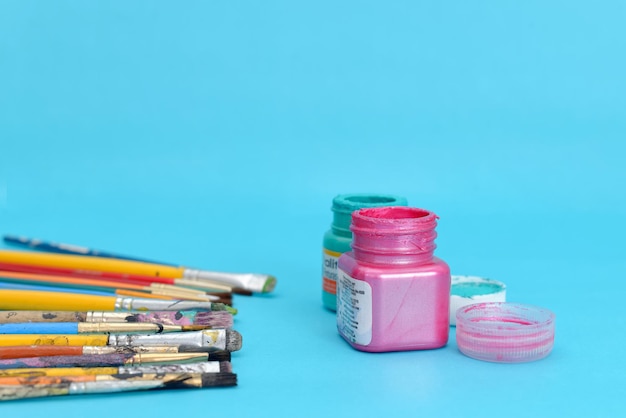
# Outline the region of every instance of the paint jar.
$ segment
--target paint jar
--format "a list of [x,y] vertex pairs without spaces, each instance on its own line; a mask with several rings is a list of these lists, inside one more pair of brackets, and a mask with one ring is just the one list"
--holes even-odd
[[343,194],[335,197],[332,203],[333,221],[330,228],[325,234],[323,240],[323,259],[322,270],[323,274],[322,289],[322,297],[323,305],[332,311],[336,311],[336,293],[337,265],[340,255],[351,250],[352,234],[350,228],[352,212],[362,208],[388,206],[407,206],[407,199],[398,196],[379,194]]
[[446,346],[449,331],[450,269],[444,261],[434,257],[437,217],[433,212],[404,206],[362,209],[353,213],[351,228],[353,234],[352,251],[344,254],[339,258],[337,288],[337,324],[339,333],[354,348],[362,351],[377,352],[431,349]]

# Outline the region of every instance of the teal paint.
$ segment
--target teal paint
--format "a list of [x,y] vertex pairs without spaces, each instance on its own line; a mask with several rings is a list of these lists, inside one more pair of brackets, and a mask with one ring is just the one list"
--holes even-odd
[[503,291],[502,285],[498,283],[488,282],[462,283],[454,284],[451,289],[451,294],[454,295],[467,298],[479,295],[486,295]]
[[456,326],[456,313],[460,308],[471,304],[489,302],[506,302],[506,285],[502,282],[477,276],[457,275],[451,275],[451,282],[450,309],[450,326]]
[[323,241],[322,284],[322,297],[323,305],[332,311],[336,311],[336,294],[337,264],[340,255],[351,250],[352,235],[350,228],[352,212],[364,208],[391,206],[407,206],[407,199],[399,196],[382,194],[344,194],[335,196],[332,203],[333,221],[330,228],[324,235]]

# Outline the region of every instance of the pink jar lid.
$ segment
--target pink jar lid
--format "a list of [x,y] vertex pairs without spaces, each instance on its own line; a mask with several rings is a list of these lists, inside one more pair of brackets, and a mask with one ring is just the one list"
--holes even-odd
[[534,361],[545,357],[551,352],[554,343],[555,321],[555,314],[544,308],[524,304],[501,302],[489,302],[469,305],[460,308],[456,313],[456,338],[459,349],[463,354],[476,359],[494,362],[510,363]]

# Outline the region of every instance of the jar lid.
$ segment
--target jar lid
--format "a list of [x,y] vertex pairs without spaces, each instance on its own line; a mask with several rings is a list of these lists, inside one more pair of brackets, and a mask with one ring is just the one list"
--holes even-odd
[[546,357],[551,351],[554,343],[555,321],[555,314],[546,309],[530,305],[502,302],[490,302],[468,305],[459,309],[456,313],[456,337],[458,348],[463,354],[476,359],[495,362],[510,363],[533,361]]
[[354,211],[364,208],[387,206],[407,206],[407,199],[403,197],[389,194],[357,193],[353,193],[351,194],[341,194],[334,197],[331,210],[334,212],[342,213],[350,215]]
[[353,212],[360,209],[365,208],[387,206],[407,206],[407,199],[403,197],[386,194],[381,194],[353,193],[351,194],[342,194],[335,196],[332,202],[333,221],[332,228],[342,232],[350,236],[352,235],[350,228]]
[[450,325],[456,326],[456,313],[459,308],[472,304],[487,302],[506,302],[506,288],[505,284],[499,281],[476,276],[452,275],[451,280],[450,315]]

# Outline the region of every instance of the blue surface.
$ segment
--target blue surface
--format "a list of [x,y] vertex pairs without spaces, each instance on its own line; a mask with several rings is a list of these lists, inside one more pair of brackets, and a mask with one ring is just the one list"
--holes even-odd
[[[0,2],[0,232],[25,235],[216,270],[269,272],[280,278],[275,295],[237,299],[237,328],[244,335],[244,348],[232,358],[240,386],[234,389],[127,394],[24,401],[0,404],[3,416],[26,416],[44,410],[51,417],[110,417],[113,410],[129,416],[169,417],[182,414],[221,416],[621,416],[626,392],[624,281],[626,109],[626,6],[620,1],[360,2],[106,2],[14,0]],[[332,219],[329,208],[336,193],[392,192],[440,215],[437,255],[447,261],[455,274],[481,275],[506,282],[509,300],[551,308],[557,315],[555,350],[546,360],[520,365],[489,364],[465,357],[457,351],[453,329],[448,347],[435,351],[371,354],[354,351],[336,333],[333,314],[321,307],[321,240]]]

